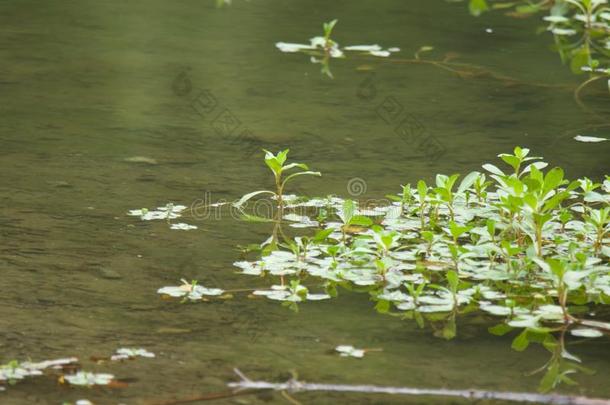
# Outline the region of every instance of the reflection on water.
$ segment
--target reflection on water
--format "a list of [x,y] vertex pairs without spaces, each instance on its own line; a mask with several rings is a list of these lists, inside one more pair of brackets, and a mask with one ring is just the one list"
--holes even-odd
[[[231,300],[213,300],[198,306],[161,301],[155,291],[184,277],[220,289],[251,288],[250,282],[235,274],[231,264],[240,257],[235,247],[267,238],[260,226],[224,218],[195,222],[196,232],[168,231],[166,222],[130,222],[125,215],[129,209],[161,206],[170,201],[187,206],[210,193],[212,201],[232,200],[246,191],[267,188],[267,169],[258,165],[260,148],[292,148],[297,159],[327,174],[322,181],[301,183],[299,195],[347,194],[347,181],[357,176],[367,182],[366,197],[378,198],[404,184],[439,173],[467,172],[518,144],[527,146],[554,164],[565,166],[569,178],[587,175],[597,179],[608,170],[608,145],[575,143],[573,135],[609,136],[598,120],[575,107],[571,92],[580,80],[559,67],[544,38],[531,35],[536,23],[490,14],[474,20],[460,3],[387,1],[384,5],[361,0],[346,5],[318,0],[290,4],[277,0],[240,1],[218,10],[213,2],[46,2],[35,0],[24,2],[7,1],[0,4],[0,94],[2,110],[0,161],[0,262],[5,287],[0,306],[2,364],[12,359],[41,359],[77,356],[82,360],[123,347],[142,347],[158,355],[155,359],[100,365],[86,362],[88,371],[112,374],[131,383],[124,389],[60,390],[53,379],[35,380],[11,387],[2,395],[6,403],[54,403],[86,397],[99,403],[193,396],[225,389],[224,383],[234,379],[232,368],[236,366],[254,378],[281,380],[293,368],[305,380],[349,384],[370,383],[401,386],[536,390],[537,380],[519,376],[546,363],[548,355],[542,347],[529,348],[526,355],[510,351],[511,338],[488,335],[489,318],[474,314],[458,321],[456,338],[449,342],[433,338],[413,322],[374,314],[365,295],[343,294],[335,301],[302,306],[297,314],[266,301],[253,302],[241,295]],[[278,52],[274,45],[277,41],[298,42],[335,17],[342,22],[335,34],[338,43],[380,43],[399,47],[405,60],[425,44],[436,48],[421,58],[458,52],[460,60],[518,80],[510,83],[485,74],[462,77],[426,64],[390,62],[395,58],[347,59],[333,65],[334,81],[323,77],[306,59]],[[609,361],[606,342],[600,339],[580,344],[576,353],[596,374],[565,390],[593,396],[610,396],[605,383]],[[339,344],[384,349],[364,359],[341,358],[327,353]],[[405,138],[396,127],[408,118],[410,127],[425,128],[426,139],[435,139],[434,149],[420,149],[416,136]],[[338,403],[346,396],[308,393],[298,397],[304,403]],[[587,105],[601,115],[608,110],[607,98],[587,97]],[[370,77],[376,93],[362,98],[362,84]],[[402,111],[389,124],[379,113],[395,113]],[[186,77],[193,83],[190,91],[175,80]],[[353,395],[353,402],[374,401],[374,397]],[[264,402],[268,397],[251,396],[250,403]],[[377,400],[405,402],[385,397]]]

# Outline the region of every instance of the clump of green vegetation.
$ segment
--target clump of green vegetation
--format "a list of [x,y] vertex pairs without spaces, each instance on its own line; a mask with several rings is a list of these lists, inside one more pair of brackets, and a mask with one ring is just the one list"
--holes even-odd
[[[233,263],[242,273],[270,283],[268,288],[241,290],[279,302],[297,312],[299,304],[337,297],[341,290],[368,293],[378,313],[413,320],[421,327],[430,326],[438,338],[451,339],[457,335],[458,316],[474,313],[500,321],[488,330],[493,334],[503,335],[517,331],[512,344],[513,349],[523,351],[532,343],[541,343],[551,354],[551,359],[536,372],[544,372],[539,389],[547,392],[562,383],[572,384],[571,373],[592,371],[580,365],[580,359],[566,350],[566,337],[595,338],[610,334],[610,323],[602,316],[610,301],[610,175],[600,184],[588,178],[569,181],[560,167],[548,169],[541,157],[532,156],[527,148],[515,147],[513,152],[498,155],[506,168],[487,163],[482,166],[486,173],[475,171],[465,176],[438,174],[433,186],[420,179],[415,187],[403,184],[399,193],[389,195],[385,202],[356,201],[337,197],[309,198],[286,194],[286,185],[296,177],[306,175],[321,176],[301,163],[287,163],[288,149],[275,154],[265,150],[264,161],[273,174],[275,190],[259,190],[247,194],[233,204],[246,220],[273,222],[272,236],[259,245],[251,245],[243,250],[244,256],[257,251],[258,257]],[[161,288],[158,293],[201,302],[204,295],[227,299],[226,291],[183,281],[183,286]],[[247,213],[247,203],[267,195],[277,209],[273,218],[262,218]],[[312,234],[291,236],[281,230],[287,222],[291,228],[314,228]]]
[[[281,215],[277,220],[287,219],[319,228],[312,236],[286,237],[272,249],[261,249],[262,255],[256,260],[234,263],[245,274],[273,279],[280,276],[282,284],[254,294],[288,302],[291,309],[308,300],[336,297],[340,288],[368,293],[381,313],[415,320],[422,328],[428,320],[437,336],[449,339],[457,335],[456,316],[476,311],[500,318],[502,322],[489,330],[498,335],[521,329],[513,341],[513,349],[523,350],[532,342],[539,342],[554,355],[546,366],[540,389],[547,392],[561,382],[572,383],[567,374],[587,370],[578,364],[578,358],[565,350],[564,337],[568,333],[578,337],[597,337],[610,334],[610,323],[594,319],[591,310],[598,306],[610,304],[610,176],[601,184],[586,178],[568,182],[562,169],[558,167],[545,171],[547,164],[524,148],[516,147],[512,154],[498,155],[509,168],[503,169],[492,164],[482,165],[488,173],[472,172],[461,180],[459,175],[437,175],[434,187],[420,180],[416,188],[406,185],[384,205],[367,206],[366,202],[359,202],[335,197],[282,199],[284,182],[280,181],[286,154],[265,153],[265,161],[275,174],[277,192],[259,191],[245,195],[238,204],[264,192],[276,196]],[[309,288],[322,287],[326,293],[308,297]]]

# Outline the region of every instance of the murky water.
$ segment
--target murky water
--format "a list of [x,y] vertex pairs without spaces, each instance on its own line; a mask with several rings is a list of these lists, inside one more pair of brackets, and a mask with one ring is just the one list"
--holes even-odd
[[[282,380],[294,369],[307,381],[535,391],[540,376],[524,376],[549,360],[547,351],[533,346],[524,353],[511,352],[509,339],[488,335],[489,318],[472,314],[459,322],[457,339],[448,342],[433,337],[430,329],[418,329],[415,323],[377,314],[367,296],[342,292],[338,300],[302,305],[298,315],[267,300],[250,300],[240,293],[233,300],[187,305],[159,300],[155,290],[184,278],[227,289],[261,286],[266,282],[236,275],[231,263],[240,257],[235,245],[261,242],[269,231],[265,225],[240,223],[227,216],[199,222],[197,232],[169,231],[164,223],[143,223],[125,215],[128,210],[174,202],[187,204],[201,198],[232,199],[269,185],[270,178],[261,160],[260,148],[292,148],[291,157],[323,172],[323,178],[300,181],[298,192],[312,195],[347,194],[346,185],[354,176],[366,180],[366,197],[382,197],[405,184],[440,173],[466,172],[519,144],[566,168],[569,177],[608,174],[610,144],[576,144],[574,134],[608,136],[608,131],[581,128],[604,124],[610,105],[604,86],[589,90],[583,99],[595,114],[579,109],[570,92],[579,82],[548,48],[552,38],[535,34],[537,19],[516,20],[494,13],[474,20],[461,3],[403,1],[325,1],[235,0],[231,7],[216,9],[212,0],[180,1],[7,1],[0,3],[0,202],[0,261],[2,293],[0,297],[0,361],[80,356],[86,370],[110,372],[131,382],[127,389],[69,389],[43,378],[26,381],[0,394],[0,403],[56,403],[85,397],[100,403],[149,403],[222,391],[236,366],[254,378]],[[304,42],[321,31],[321,22],[339,18],[334,37],[342,44],[376,43],[403,48],[401,56],[389,60],[355,57],[331,62],[335,80],[323,77],[305,55],[278,53],[275,41]],[[598,339],[575,345],[570,349],[598,374],[577,377],[581,384],[561,391],[610,397],[608,339]],[[437,58],[448,52],[460,53],[459,61],[487,68],[487,74],[463,78],[431,65],[402,63],[422,45],[434,45]],[[421,399],[335,394],[298,394],[301,403],[351,403],[425,402]],[[119,364],[96,365],[86,359],[93,355],[104,356],[123,346],[145,347],[158,357]],[[443,153],[436,159],[423,153],[394,127],[407,116]],[[338,344],[384,348],[362,360],[339,358],[328,351]],[[227,403],[280,403],[282,397],[263,394],[223,400]],[[381,104],[391,102],[402,115],[383,116]],[[193,97],[206,97],[205,109],[193,110]],[[126,161],[136,155],[155,160],[148,163]]]

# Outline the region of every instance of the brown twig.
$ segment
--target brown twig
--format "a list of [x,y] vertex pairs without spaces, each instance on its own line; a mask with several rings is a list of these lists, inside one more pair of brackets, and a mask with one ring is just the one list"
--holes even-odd
[[237,369],[233,369],[240,378],[240,382],[228,383],[228,386],[237,389],[247,389],[270,390],[294,392],[307,391],[326,391],[352,393],[387,394],[421,396],[437,396],[456,397],[473,400],[488,399],[541,404],[564,405],[610,405],[610,399],[592,398],[580,396],[574,396],[520,392],[507,392],[476,390],[427,389],[404,387],[389,387],[370,385],[354,385],[311,383],[303,382],[293,379],[283,383],[277,383],[262,381],[252,381]]

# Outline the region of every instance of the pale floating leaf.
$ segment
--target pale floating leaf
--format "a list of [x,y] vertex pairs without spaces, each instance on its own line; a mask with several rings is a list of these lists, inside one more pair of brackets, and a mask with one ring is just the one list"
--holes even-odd
[[361,349],[357,349],[354,347],[350,345],[340,345],[335,348],[335,350],[343,357],[348,357],[363,358],[365,353],[365,350]]
[[609,139],[605,138],[596,137],[588,136],[584,136],[578,135],[574,137],[574,140],[581,142],[592,143],[596,143],[606,141]]
[[588,328],[579,328],[577,329],[573,329],[569,332],[574,336],[580,337],[595,338],[600,337],[604,335],[602,332],[596,329]]

